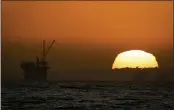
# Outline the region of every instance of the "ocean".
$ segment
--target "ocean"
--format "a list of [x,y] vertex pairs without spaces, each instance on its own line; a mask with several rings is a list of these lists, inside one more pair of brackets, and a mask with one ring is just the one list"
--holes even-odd
[[174,90],[173,85],[167,84],[143,84],[120,83],[112,82],[57,82],[53,83],[34,85],[23,85],[3,86],[1,89],[1,104],[2,110],[60,110],[174,110]]

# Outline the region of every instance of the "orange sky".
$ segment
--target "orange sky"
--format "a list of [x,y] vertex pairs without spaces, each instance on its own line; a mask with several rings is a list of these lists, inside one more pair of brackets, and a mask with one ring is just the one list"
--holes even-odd
[[[4,68],[15,67],[8,62],[18,62],[25,58],[35,58],[36,52],[38,55],[42,40],[45,39],[49,42],[55,39],[57,42],[56,48],[52,50],[50,61],[52,59],[61,59],[61,64],[58,66],[70,64],[61,71],[67,73],[64,77],[66,80],[67,76],[71,79],[69,69],[76,71],[86,71],[86,69],[91,70],[90,72],[107,70],[111,68],[114,59],[118,52],[130,49],[143,49],[158,55],[162,64],[160,65],[172,64],[171,60],[172,58],[173,34],[173,7],[172,2],[163,2],[143,1],[139,2],[133,1],[128,2],[126,1],[122,2],[118,1],[106,2],[91,2],[83,1],[79,2],[75,1],[69,2],[68,1],[64,2],[59,1],[55,2],[50,2],[28,1],[20,2],[4,1],[2,4],[2,35],[3,43],[2,52],[4,52]],[[58,61],[52,60],[53,66],[58,65]],[[67,63],[66,59],[71,60],[77,63]],[[77,77],[82,78],[84,74],[81,77],[78,73]],[[5,72],[10,70],[4,69]],[[90,58],[91,62],[88,61]],[[85,61],[89,63],[84,63]],[[96,77],[98,78],[97,73]],[[166,54],[162,53],[166,52]]]

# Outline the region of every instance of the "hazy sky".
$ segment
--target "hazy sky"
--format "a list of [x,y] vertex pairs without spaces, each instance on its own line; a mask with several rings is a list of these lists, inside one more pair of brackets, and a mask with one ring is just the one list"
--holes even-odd
[[75,80],[81,80],[85,79],[96,80],[126,80],[131,79],[132,75],[123,75],[113,74],[111,71],[112,64],[117,54],[123,51],[133,49],[139,49],[144,50],[153,54],[156,56],[160,67],[166,68],[172,66],[173,62],[173,56],[172,52],[173,44],[173,8],[172,1],[164,2],[144,1],[138,2],[132,1],[128,2],[126,1],[122,2],[118,1],[106,2],[91,2],[83,1],[79,2],[75,1],[70,2],[66,1],[64,2],[60,1],[54,2],[28,1],[20,2],[4,1],[2,4],[2,72],[2,78],[7,79],[17,79],[22,78],[22,72],[20,68],[20,62],[23,60],[35,60],[35,56],[41,55],[42,41],[44,39],[50,44],[52,40],[56,40],[56,44],[49,53],[48,60],[51,67],[49,75],[49,79],[58,80],[68,79]]

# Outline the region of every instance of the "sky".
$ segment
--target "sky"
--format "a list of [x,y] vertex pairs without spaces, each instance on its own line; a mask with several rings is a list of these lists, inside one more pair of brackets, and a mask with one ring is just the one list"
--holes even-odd
[[35,56],[41,56],[42,48],[42,40],[46,40],[47,46],[49,46],[53,39],[57,41],[49,53],[47,59],[51,68],[48,75],[48,80],[124,80],[131,80],[134,76],[130,74],[116,74],[112,72],[112,65],[116,56],[121,52],[134,49],[144,50],[156,56],[160,68],[168,69],[173,66],[173,6],[172,1],[139,1],[107,1],[41,1],[3,1],[2,4],[2,79],[6,80],[23,79],[23,73],[20,67],[21,61],[35,61]]

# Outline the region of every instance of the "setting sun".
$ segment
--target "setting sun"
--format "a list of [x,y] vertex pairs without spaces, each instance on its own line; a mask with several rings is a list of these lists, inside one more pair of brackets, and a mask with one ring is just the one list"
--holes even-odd
[[158,67],[158,64],[156,60],[155,56],[150,53],[144,52],[146,51],[138,50],[129,50],[131,51],[126,51],[119,54],[117,56],[115,59],[115,60],[112,66],[112,69],[121,68],[137,68],[135,67],[142,68],[153,68]]

